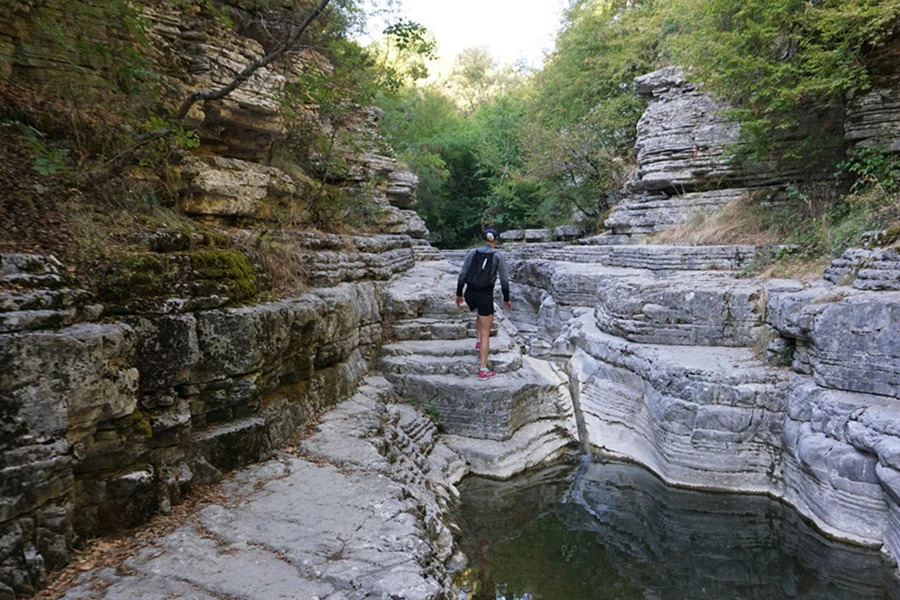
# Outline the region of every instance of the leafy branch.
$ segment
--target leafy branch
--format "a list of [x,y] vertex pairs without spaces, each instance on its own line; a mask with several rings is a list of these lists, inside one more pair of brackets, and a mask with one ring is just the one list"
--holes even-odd
[[317,17],[322,14],[331,0],[320,0],[319,4],[313,9],[299,25],[292,27],[290,32],[283,42],[269,53],[251,62],[229,83],[215,90],[200,90],[192,92],[181,104],[175,116],[175,121],[181,121],[186,117],[191,107],[197,102],[223,99],[252,77],[255,72],[273,62],[281,57],[296,44],[299,39]]

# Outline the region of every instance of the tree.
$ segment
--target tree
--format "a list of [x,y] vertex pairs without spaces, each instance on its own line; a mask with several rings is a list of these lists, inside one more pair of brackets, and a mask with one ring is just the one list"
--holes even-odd
[[[900,3],[896,0],[823,0],[819,2],[759,0],[679,0],[679,26],[682,34],[673,40],[674,57],[687,67],[694,79],[704,83],[714,94],[735,106],[732,115],[743,124],[749,149],[758,157],[797,160],[808,170],[809,161],[830,153],[842,143],[839,116],[835,119],[830,109],[839,108],[846,91],[869,87],[869,74],[865,64],[865,54],[896,33],[900,18]],[[830,140],[824,135],[829,129],[828,119],[832,119]]]
[[485,47],[471,47],[463,50],[454,60],[454,65],[446,81],[446,92],[454,98],[466,114],[471,114],[479,107],[491,99],[509,91],[522,84],[522,77],[512,65],[501,66]]
[[369,48],[374,57],[386,93],[398,93],[403,86],[413,85],[418,81],[428,77],[427,63],[436,58],[437,43],[429,30],[417,22],[401,19],[385,28],[383,39],[372,43]]
[[653,2],[574,0],[566,11],[555,49],[535,78],[535,90],[524,136],[527,170],[533,178],[543,181],[548,203],[562,213],[578,211],[593,225],[598,226],[633,166],[632,151],[637,121],[646,106],[633,89],[633,78],[659,67],[662,48],[667,35],[662,26],[662,17]]

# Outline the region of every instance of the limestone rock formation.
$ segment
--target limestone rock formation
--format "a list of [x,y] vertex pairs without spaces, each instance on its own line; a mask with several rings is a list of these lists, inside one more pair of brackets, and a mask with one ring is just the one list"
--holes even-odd
[[[868,545],[884,545],[894,557],[900,554],[899,535],[891,515],[896,512],[896,467],[891,448],[897,443],[896,433],[888,424],[899,418],[894,400],[900,389],[900,354],[896,292],[874,292],[822,282],[811,285],[789,280],[762,282],[735,278],[740,262],[705,271],[703,261],[678,264],[679,249],[673,246],[656,269],[645,268],[656,254],[652,249],[634,254],[645,246],[576,246],[538,251],[539,260],[526,260],[519,254],[512,261],[519,308],[509,315],[520,330],[532,336],[531,352],[568,358],[574,391],[589,442],[596,450],[644,463],[667,481],[699,487],[760,492],[783,498],[830,535]],[[777,363],[793,368],[774,367],[763,362],[766,343]]]
[[776,198],[777,190],[774,186],[785,181],[785,174],[778,172],[775,165],[738,163],[729,154],[731,147],[740,142],[739,125],[728,118],[725,106],[687,80],[679,68],[667,67],[634,79],[636,91],[648,101],[648,106],[638,123],[635,142],[637,169],[627,183],[627,196],[613,208],[604,225],[616,235],[641,236],[689,221],[697,216],[712,213],[752,191]]
[[443,467],[444,449],[436,439],[435,426],[426,416],[408,406],[393,404],[389,383],[374,376],[319,423],[317,433],[302,443],[303,457],[280,452],[275,458],[246,470],[228,481],[222,492],[229,502],[213,504],[125,562],[125,570],[95,569],[83,574],[75,587],[62,597],[73,600],[86,594],[107,600],[168,595],[213,598],[225,595],[264,600],[279,596],[301,597],[399,597],[418,600],[436,600],[450,596],[453,587],[445,566],[453,541],[444,517],[454,494]]
[[896,248],[882,248],[870,250],[856,248],[847,250],[842,256],[832,262],[824,273],[824,279],[836,284],[850,283],[857,289],[877,291],[900,291],[900,251]]
[[900,132],[897,127],[900,116],[900,75],[897,71],[896,64],[897,54],[900,49],[900,38],[893,36],[867,56],[866,60],[871,82],[871,89],[855,91],[849,97],[845,108],[844,139],[856,148],[878,148],[900,153]]
[[493,379],[483,382],[475,376],[478,370],[478,355],[474,348],[474,319],[453,305],[458,270],[446,263],[421,263],[385,288],[384,304],[392,340],[383,347],[382,370],[401,396],[422,404],[439,415],[441,425],[448,434],[447,443],[465,458],[472,472],[507,477],[525,468],[561,455],[575,438],[573,410],[565,378],[548,364],[523,357],[514,332],[500,314],[496,336],[492,338],[489,367],[499,374]]
[[303,191],[294,180],[280,170],[239,159],[212,156],[188,158],[180,171],[183,182],[181,209],[189,215],[204,215],[225,216],[264,219],[266,210],[271,210],[272,201],[287,200],[304,195]]
[[[379,296],[372,281],[326,287],[296,298],[236,308],[170,297],[147,303],[117,303],[111,313],[118,315],[108,323],[80,322],[70,325],[67,318],[95,318],[99,311],[32,321],[10,332],[0,333],[0,358],[9,368],[0,377],[0,408],[5,416],[0,437],[0,458],[6,469],[0,492],[0,532],[11,549],[0,558],[0,583],[20,595],[34,592],[48,570],[66,562],[74,537],[92,535],[142,523],[152,512],[170,510],[194,484],[219,480],[224,472],[267,457],[297,437],[320,411],[351,395],[369,363],[366,357],[381,341]],[[3,265],[13,309],[22,308],[22,294],[49,298],[63,280],[49,261],[32,256],[6,255]],[[16,310],[4,313],[4,323],[27,323]],[[32,286],[44,281],[51,289],[21,291],[26,280]],[[412,253],[407,240],[406,254],[411,265]]]

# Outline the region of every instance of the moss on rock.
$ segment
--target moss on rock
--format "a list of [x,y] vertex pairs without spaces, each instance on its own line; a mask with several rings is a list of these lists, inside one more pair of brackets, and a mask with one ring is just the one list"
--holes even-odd
[[256,270],[247,257],[242,252],[235,250],[202,250],[189,254],[193,273],[197,281],[205,284],[222,285],[231,300],[237,302],[249,299],[257,295],[259,290],[258,276]]
[[135,298],[164,296],[171,294],[173,287],[177,280],[178,271],[175,263],[168,255],[147,254],[131,254],[118,257],[108,267],[106,276],[100,284],[100,298],[107,301],[118,301]]
[[231,302],[242,302],[257,296],[259,292],[259,279],[257,271],[246,255],[237,250],[213,248],[207,248],[197,251],[166,254],[144,253],[119,256],[107,265],[106,274],[99,286],[99,293],[102,300],[109,302],[122,302],[131,300],[178,296],[226,295]]

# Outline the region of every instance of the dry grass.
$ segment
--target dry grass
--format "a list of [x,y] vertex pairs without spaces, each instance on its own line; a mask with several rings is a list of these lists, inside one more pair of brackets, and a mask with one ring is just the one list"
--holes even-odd
[[830,263],[832,259],[828,258],[807,259],[809,258],[792,258],[774,264],[770,264],[762,268],[753,276],[763,279],[791,279],[803,281],[809,281],[821,279],[823,273]]
[[268,233],[239,230],[232,231],[230,236],[236,248],[247,254],[258,267],[268,284],[269,294],[277,298],[293,297],[310,291],[309,280],[309,251],[290,240],[273,239]]
[[691,221],[652,235],[648,239],[648,243],[667,244],[714,245],[732,245],[743,244],[761,246],[780,243],[785,239],[782,232],[773,229],[771,221],[766,219],[764,209],[748,194],[728,204],[718,211],[707,215],[699,215]]

